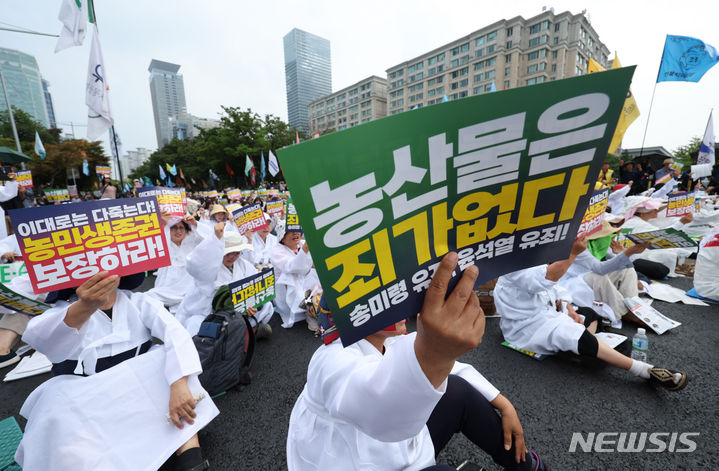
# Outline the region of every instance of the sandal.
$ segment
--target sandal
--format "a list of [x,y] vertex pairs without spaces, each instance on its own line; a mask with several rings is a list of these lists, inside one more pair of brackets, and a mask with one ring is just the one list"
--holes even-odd
[[[686,385],[688,381],[688,375],[683,371],[675,371],[663,368],[650,368],[649,371],[651,382],[660,386],[670,391],[675,391],[683,389]],[[682,375],[680,379],[676,384],[674,381],[674,375],[678,373]]]

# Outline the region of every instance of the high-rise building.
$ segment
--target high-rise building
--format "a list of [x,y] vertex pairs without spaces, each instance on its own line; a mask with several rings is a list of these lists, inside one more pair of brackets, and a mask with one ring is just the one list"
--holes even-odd
[[54,107],[51,94],[49,90],[50,83],[46,79],[42,79],[42,85],[44,98],[48,117],[49,127],[52,128],[57,128],[57,125],[55,116]]
[[526,20],[519,16],[506,20],[498,21],[450,43],[387,69],[389,88],[389,113],[394,114],[414,108],[441,102],[444,96],[452,100],[492,91],[493,85],[496,90],[502,90],[585,74],[590,57],[607,68],[609,50],[599,39],[598,35],[583,12],[577,15],[567,12],[555,14],[552,8]]
[[[7,86],[9,98],[11,105],[26,112],[45,127],[50,127],[43,88],[42,79],[36,59],[31,55],[12,49],[0,48],[0,68]],[[0,110],[7,110],[4,91],[0,82]]]
[[158,147],[159,148],[170,142],[174,137],[178,137],[173,129],[173,122],[181,113],[186,112],[186,105],[183,76],[178,73],[180,65],[153,59],[148,69],[150,73],[150,86]]
[[135,169],[143,164],[147,160],[150,158],[151,152],[150,150],[143,148],[137,148],[137,150],[133,150],[127,151],[125,155],[120,159],[123,175],[126,177]]
[[387,81],[383,78],[376,76],[371,76],[353,85],[311,102],[308,106],[308,113],[311,132],[320,131],[321,133],[327,130],[341,130],[387,116]]
[[309,103],[319,98],[330,94],[332,90],[331,79],[330,41],[298,29],[294,28],[283,38],[286,81],[288,120],[289,124],[296,129],[306,132],[310,131],[307,110]]

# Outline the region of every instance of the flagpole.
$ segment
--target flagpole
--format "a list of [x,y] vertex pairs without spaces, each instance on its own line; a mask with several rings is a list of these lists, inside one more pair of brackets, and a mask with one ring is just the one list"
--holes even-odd
[[646,124],[641,147],[639,157],[640,158],[642,157],[647,131],[653,105],[654,98],[656,89],[658,82],[655,82],[655,83],[650,104],[650,107],[647,116],[647,122]]

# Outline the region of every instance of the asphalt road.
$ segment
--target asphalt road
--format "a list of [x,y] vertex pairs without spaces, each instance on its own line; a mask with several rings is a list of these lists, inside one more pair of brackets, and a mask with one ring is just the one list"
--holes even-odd
[[[539,362],[502,346],[498,319],[488,319],[483,343],[461,360],[472,364],[497,386],[514,404],[520,415],[529,447],[535,450],[556,470],[676,470],[706,470],[719,468],[719,376],[719,306],[699,307],[655,301],[654,308],[683,324],[661,336],[649,333],[649,361],[657,365],[687,370],[689,385],[681,392],[668,392],[651,386],[626,372],[609,367],[591,368],[579,365],[565,357],[551,357]],[[243,391],[232,391],[214,401],[222,413],[200,433],[202,447],[214,470],[286,470],[285,443],[290,411],[304,384],[308,361],[320,342],[301,324],[290,330],[281,329],[276,315],[272,322],[274,337],[257,345],[253,383]],[[583,452],[580,447],[572,454],[569,450],[572,432],[591,433],[633,432],[700,433],[690,438],[696,442],[696,450],[689,453],[665,452]],[[12,415],[24,426],[18,412],[26,396],[50,375],[45,375],[0,385],[0,419]],[[501,469],[463,437],[456,436],[439,458],[439,462],[456,466],[468,459],[491,470]],[[691,279],[677,278],[668,283],[686,290],[691,287]],[[621,331],[631,338],[635,328],[625,326]],[[662,440],[669,443],[669,436],[662,436]],[[0,370],[2,377],[10,368]]]

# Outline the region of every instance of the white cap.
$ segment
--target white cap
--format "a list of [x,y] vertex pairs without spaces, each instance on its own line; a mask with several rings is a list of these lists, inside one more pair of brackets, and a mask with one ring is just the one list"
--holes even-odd
[[645,335],[646,332],[644,328],[638,328],[637,331],[638,334]]

